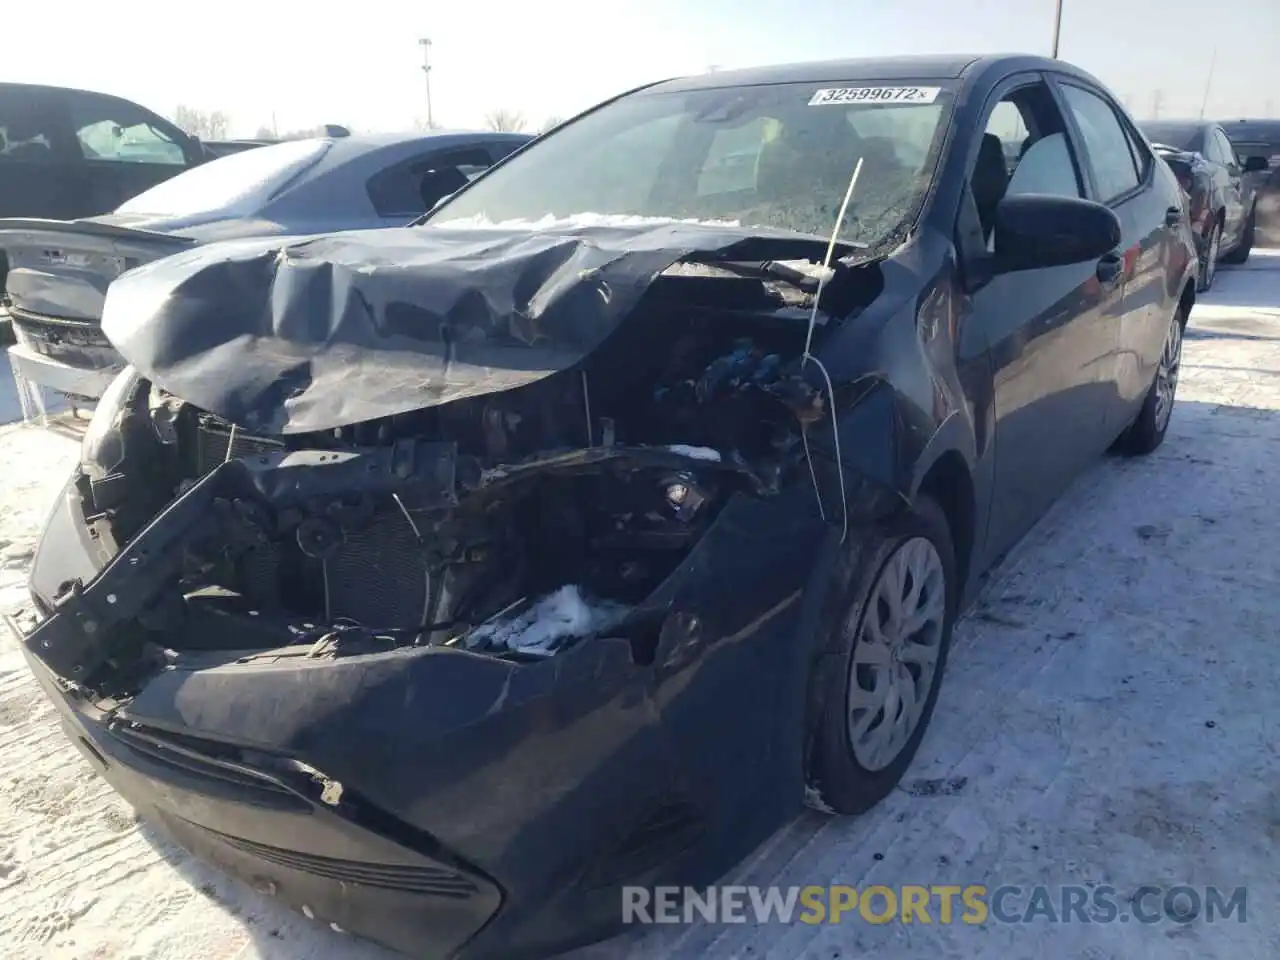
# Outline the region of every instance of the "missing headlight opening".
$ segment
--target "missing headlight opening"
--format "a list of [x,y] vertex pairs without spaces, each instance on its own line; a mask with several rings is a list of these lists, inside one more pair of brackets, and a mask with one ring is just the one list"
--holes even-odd
[[[138,377],[86,464],[79,485],[85,516],[97,541],[114,557],[139,538],[147,540],[146,559],[131,558],[133,583],[114,588],[135,606],[132,649],[257,650],[296,646],[315,658],[435,644],[515,660],[545,658],[604,633],[630,641],[637,664],[652,659],[662,612],[644,603],[683,562],[733,496],[771,498],[790,483],[811,482],[801,430],[830,416],[828,390],[802,370],[813,285],[795,267],[749,271],[681,264],[666,274],[679,286],[730,274],[734,300],[722,305],[707,297],[649,296],[582,362],[532,383],[320,431],[273,435],[235,425]],[[116,649],[69,653],[77,679],[129,657]],[[190,525],[167,544],[158,532],[181,522]]]

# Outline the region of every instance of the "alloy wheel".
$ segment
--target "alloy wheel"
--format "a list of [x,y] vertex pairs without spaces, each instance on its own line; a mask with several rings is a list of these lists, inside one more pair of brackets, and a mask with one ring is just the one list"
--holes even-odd
[[1154,414],[1156,430],[1162,431],[1166,428],[1173,408],[1180,368],[1180,357],[1183,338],[1181,315],[1176,313],[1166,337],[1156,376],[1156,401]]
[[847,698],[848,736],[855,759],[867,771],[877,771],[894,762],[918,727],[935,680],[946,615],[947,594],[944,567],[936,547],[925,537],[915,537],[902,543],[888,559],[871,589],[861,622],[849,625],[856,630]]

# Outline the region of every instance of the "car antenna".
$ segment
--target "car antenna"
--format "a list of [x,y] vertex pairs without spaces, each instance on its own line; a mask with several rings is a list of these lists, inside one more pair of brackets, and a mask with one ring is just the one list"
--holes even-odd
[[[841,451],[834,388],[829,374],[823,363],[811,353],[812,341],[817,319],[820,298],[831,270],[830,265],[840,230],[863,165],[863,157],[859,156],[854,168],[832,230],[823,261],[806,334],[805,346],[801,361],[801,370],[809,362],[813,362],[821,372],[826,385],[830,404],[835,454],[838,472],[842,512],[842,533],[840,543],[844,544],[848,534],[848,508],[844,466]],[[802,439],[820,513],[826,519],[807,437],[808,424],[802,424]]]

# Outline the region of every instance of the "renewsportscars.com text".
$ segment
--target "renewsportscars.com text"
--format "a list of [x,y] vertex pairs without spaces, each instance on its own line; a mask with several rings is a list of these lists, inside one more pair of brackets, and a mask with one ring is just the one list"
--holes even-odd
[[818,885],[782,887],[724,886],[703,888],[677,887],[624,887],[621,894],[624,924],[730,923],[834,924],[843,922],[952,924],[1105,923],[1217,922],[1247,920],[1247,889],[1242,887],[1141,886],[1125,892],[1106,884],[1036,886],[937,885],[872,886]]

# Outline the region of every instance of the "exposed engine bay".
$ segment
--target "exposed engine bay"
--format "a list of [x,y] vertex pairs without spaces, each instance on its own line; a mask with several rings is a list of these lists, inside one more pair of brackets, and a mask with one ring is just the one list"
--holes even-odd
[[773,313],[684,309],[625,325],[584,363],[520,388],[316,433],[256,436],[137,377],[123,401],[108,440],[87,458],[79,484],[86,519],[109,554],[121,550],[213,473],[241,472],[210,495],[198,532],[180,537],[166,575],[179,590],[153,588],[137,619],[167,647],[179,643],[195,649],[256,649],[265,642],[255,630],[229,626],[226,616],[288,631],[315,656],[441,643],[503,656],[543,656],[607,628],[631,639],[637,662],[651,656],[655,637],[642,603],[680,564],[731,495],[769,496],[804,468],[803,429],[825,421],[826,394],[803,377],[798,362],[807,329],[802,310]]

